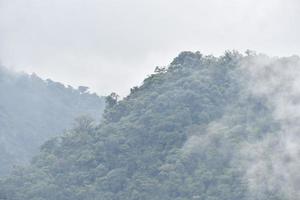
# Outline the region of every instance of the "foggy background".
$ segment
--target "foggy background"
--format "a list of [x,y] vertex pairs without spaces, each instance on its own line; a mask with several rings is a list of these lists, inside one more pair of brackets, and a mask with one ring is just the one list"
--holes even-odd
[[181,50],[199,50],[207,55],[211,53],[218,55],[229,49],[244,51],[250,49],[273,55],[283,56],[295,54],[300,54],[299,22],[300,14],[300,3],[296,0],[192,0],[154,0],[148,1],[128,0],[0,0],[0,59],[3,65],[19,71],[34,72],[44,78],[50,78],[73,86],[86,85],[102,96],[114,91],[124,96],[129,92],[130,87],[140,84],[147,74],[151,73],[157,65],[167,65]]

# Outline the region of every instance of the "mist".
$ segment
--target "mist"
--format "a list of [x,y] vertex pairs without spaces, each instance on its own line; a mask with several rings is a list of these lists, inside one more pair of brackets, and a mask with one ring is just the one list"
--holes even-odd
[[300,150],[299,136],[300,126],[299,127],[300,107],[299,101],[300,93],[299,76],[300,62],[300,58],[297,56],[286,58],[271,58],[262,55],[248,60],[243,64],[250,78],[248,88],[252,94],[265,99],[269,107],[273,110],[272,115],[274,120],[278,123],[280,128],[273,132],[269,133],[261,140],[255,143],[250,143],[243,146],[242,152],[245,158],[249,158],[247,165],[249,167],[246,176],[249,181],[249,187],[254,199],[259,199],[264,198],[266,194],[277,193],[288,199],[300,199],[299,189],[300,179],[297,172],[300,166],[299,160]]

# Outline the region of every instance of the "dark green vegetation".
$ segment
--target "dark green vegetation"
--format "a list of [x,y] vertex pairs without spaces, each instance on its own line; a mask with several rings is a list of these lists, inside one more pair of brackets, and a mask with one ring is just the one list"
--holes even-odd
[[[132,88],[130,95],[119,102],[115,95],[107,97],[107,105],[102,122],[99,126],[94,126],[88,119],[81,119],[73,129],[63,136],[49,141],[42,146],[40,154],[32,162],[30,167],[15,169],[11,176],[1,182],[0,193],[3,199],[16,200],[188,200],[192,199],[207,200],[236,200],[255,199],[248,191],[247,181],[244,176],[245,172],[244,165],[239,158],[239,151],[244,142],[258,141],[265,134],[277,128],[277,124],[273,122],[272,114],[264,99],[252,95],[248,90],[247,77],[241,67],[241,63],[251,59],[253,55],[243,56],[235,52],[229,52],[220,57],[204,56],[199,53],[183,52],[172,62],[168,68],[156,68],[155,73],[145,79],[143,84],[139,87]],[[267,200],[279,198],[276,194],[266,193],[265,196]]]
[[28,162],[38,151],[39,146],[52,137],[56,136],[63,133],[64,129],[70,128],[75,118],[81,115],[89,115],[99,121],[104,108],[104,98],[101,98],[94,94],[88,93],[83,86],[78,90],[71,87],[66,87],[60,83],[49,80],[44,81],[35,75],[30,75],[13,72],[5,68],[0,66],[0,176],[7,174],[13,165],[23,164]]

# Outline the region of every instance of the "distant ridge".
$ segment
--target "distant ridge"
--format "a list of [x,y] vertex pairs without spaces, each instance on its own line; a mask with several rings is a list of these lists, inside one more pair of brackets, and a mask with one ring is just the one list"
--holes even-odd
[[66,87],[62,84],[49,79],[43,80],[35,74],[29,75],[25,73],[18,73],[10,70],[0,65],[0,176],[8,173],[13,165],[26,164],[36,153],[40,145],[47,140],[62,133],[65,129],[70,128],[75,118],[81,115],[88,115],[98,121],[100,120],[104,107],[104,98],[88,92],[86,88],[82,87],[75,89],[70,86]]

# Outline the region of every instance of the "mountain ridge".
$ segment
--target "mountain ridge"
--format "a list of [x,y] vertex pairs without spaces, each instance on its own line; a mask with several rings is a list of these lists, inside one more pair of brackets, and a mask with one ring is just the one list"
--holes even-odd
[[[253,87],[250,70],[257,65],[256,61],[266,59],[263,65],[270,67],[282,62],[283,58],[272,59],[263,55],[249,54],[243,55],[234,51],[218,57],[203,55],[199,52],[183,52],[166,68],[157,68],[154,73],[146,78],[141,86],[132,88],[131,93],[120,101],[115,94],[107,97],[107,105],[101,125],[94,126],[91,121],[80,121],[69,133],[45,143],[39,155],[34,159],[29,167],[13,171],[11,176],[1,182],[0,190],[5,198],[16,200],[32,199],[55,200],[122,200],[126,199],[135,200],[188,200],[192,199],[213,200],[241,200],[266,199],[270,200],[289,199],[284,192],[274,187],[256,188],[249,184],[257,179],[256,172],[256,157],[255,147],[266,138],[278,136],[281,129],[281,121],[274,117],[274,107],[264,95],[257,94],[258,87]],[[258,160],[262,163],[271,164],[266,160]]]

